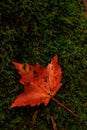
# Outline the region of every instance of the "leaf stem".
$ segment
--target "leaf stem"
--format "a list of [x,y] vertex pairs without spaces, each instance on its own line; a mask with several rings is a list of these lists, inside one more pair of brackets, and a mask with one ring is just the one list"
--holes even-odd
[[62,107],[74,116],[75,118],[80,119],[80,117],[75,113],[63,104],[58,100],[53,97],[52,96],[52,100],[56,102],[58,105]]

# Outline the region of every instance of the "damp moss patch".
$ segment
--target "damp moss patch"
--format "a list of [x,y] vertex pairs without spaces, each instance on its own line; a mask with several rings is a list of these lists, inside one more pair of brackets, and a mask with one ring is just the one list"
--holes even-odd
[[[68,0],[66,3],[62,0],[56,1],[58,0],[51,0],[46,1],[40,0],[33,1],[26,0],[22,0],[16,1],[12,0],[9,0],[1,2],[0,15],[1,19],[0,26],[1,27],[0,32],[1,35],[0,40],[0,65],[1,71],[0,84],[1,82],[0,89],[0,128],[6,130],[49,130],[53,129],[53,125],[51,121],[50,116],[51,115],[55,118],[56,126],[57,124],[57,129],[62,130],[85,130],[87,127],[87,20],[83,14],[83,5],[77,0]],[[23,93],[23,86],[18,83],[20,77],[11,62],[16,61],[16,62],[27,63],[34,65],[38,61],[44,68],[50,62],[54,55],[58,55],[59,59],[59,63],[62,67],[63,75],[62,82],[63,84],[60,90],[55,97],[79,115],[81,119],[80,121],[76,120],[75,118],[62,108],[58,106],[53,102],[50,102],[46,108],[44,105],[37,106],[31,108],[30,106],[14,108],[15,109],[10,109],[11,104],[18,94]],[[38,114],[36,117],[36,122],[33,121],[32,118],[36,110],[39,110]]]

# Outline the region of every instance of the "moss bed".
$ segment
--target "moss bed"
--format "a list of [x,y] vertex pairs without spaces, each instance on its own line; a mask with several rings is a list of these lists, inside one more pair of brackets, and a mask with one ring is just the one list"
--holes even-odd
[[[0,10],[0,19],[1,17],[0,26],[0,68],[1,72],[0,81],[1,85],[0,86],[0,126],[1,130],[54,130],[52,122],[49,115],[51,115],[55,118],[55,122],[58,130],[87,130],[87,18],[84,17],[83,12],[83,6],[80,2],[80,0],[67,0],[67,3],[63,0],[18,0],[8,0],[6,1],[0,2],[1,5]],[[14,61],[24,63],[28,63],[33,65],[38,61],[44,68],[57,53],[59,60],[59,64],[61,65],[63,73],[62,82],[63,84],[61,88],[58,92],[55,97],[61,101],[64,104],[70,108],[79,115],[81,119],[78,121],[69,113],[52,101],[51,100],[46,108],[42,103],[40,106],[32,107],[28,106],[24,107],[17,107],[13,109],[9,109],[11,104],[18,94],[23,93],[23,86],[19,82],[20,77],[11,62]],[[37,115],[35,115],[35,111],[39,111]],[[32,119],[34,116],[34,120]]]

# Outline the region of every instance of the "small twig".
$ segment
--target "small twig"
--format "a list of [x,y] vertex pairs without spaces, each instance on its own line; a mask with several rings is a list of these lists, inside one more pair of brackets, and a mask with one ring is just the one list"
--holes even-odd
[[35,124],[36,122],[36,121],[39,110],[35,111],[32,117],[32,120]]
[[58,130],[57,127],[57,125],[53,116],[50,115],[51,123],[52,121],[53,130]]
[[75,113],[63,104],[58,100],[53,97],[52,96],[52,100],[56,102],[58,105],[62,107],[74,116],[75,118],[80,119],[80,117]]

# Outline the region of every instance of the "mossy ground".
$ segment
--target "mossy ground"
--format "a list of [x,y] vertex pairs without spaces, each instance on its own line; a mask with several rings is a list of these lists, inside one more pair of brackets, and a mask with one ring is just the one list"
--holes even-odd
[[[0,90],[0,126],[1,130],[52,130],[52,123],[49,117],[50,113],[55,118],[58,130],[87,130],[87,19],[83,15],[83,8],[79,0],[68,0],[65,3],[64,0],[18,0],[8,0],[6,1],[0,2],[1,5],[0,10],[1,23],[0,24],[0,32],[1,36],[0,41],[0,68],[1,72],[0,83],[1,81]],[[43,105],[37,106],[32,108],[29,106],[11,109],[10,110],[10,106],[13,101],[17,95],[23,92],[23,86],[19,82],[20,77],[14,67],[11,63],[13,61],[24,63],[28,63],[34,65],[36,61],[40,63],[44,68],[57,53],[59,59],[59,63],[62,67],[63,75],[62,81],[63,85],[60,90],[55,97],[78,114],[82,120],[78,121],[75,118],[62,108],[52,101],[51,100],[47,107]],[[39,110],[37,117],[36,122],[32,122],[32,117],[35,111]]]

